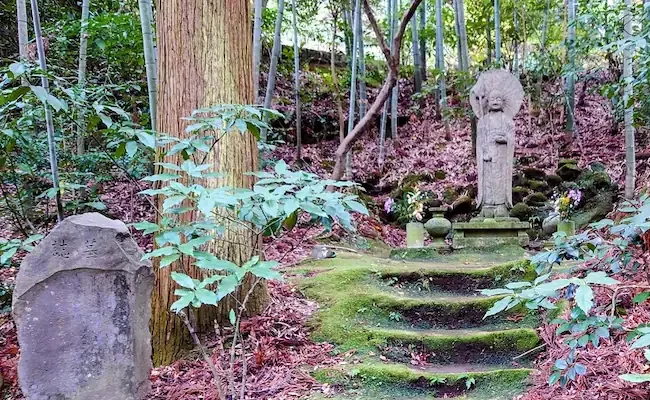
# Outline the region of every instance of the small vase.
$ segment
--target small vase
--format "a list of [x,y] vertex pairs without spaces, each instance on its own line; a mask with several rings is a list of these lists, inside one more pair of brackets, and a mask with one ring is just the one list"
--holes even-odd
[[411,222],[406,224],[407,242],[407,248],[420,248],[424,247],[424,243],[425,231],[424,224],[419,222]]
[[568,236],[574,236],[576,232],[576,228],[575,221],[571,220],[563,220],[559,222],[558,221],[557,230],[559,232],[563,232]]

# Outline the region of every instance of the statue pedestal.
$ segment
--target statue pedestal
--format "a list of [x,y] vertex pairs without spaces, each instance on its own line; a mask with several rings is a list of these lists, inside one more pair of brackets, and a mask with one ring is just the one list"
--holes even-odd
[[514,245],[523,247],[529,245],[529,238],[526,232],[530,227],[530,223],[526,222],[522,222],[516,218],[486,218],[482,219],[474,219],[469,222],[461,223],[455,223],[453,226],[453,247],[489,248],[497,246],[503,246]]

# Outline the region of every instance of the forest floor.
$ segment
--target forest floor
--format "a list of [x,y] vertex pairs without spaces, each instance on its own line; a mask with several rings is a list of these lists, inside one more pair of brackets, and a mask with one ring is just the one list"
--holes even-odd
[[[264,314],[252,320],[243,330],[249,333],[246,352],[253,361],[247,384],[251,399],[302,399],[309,394],[333,395],[333,388],[312,378],[313,370],[348,364],[354,357],[353,353],[337,354],[331,344],[314,342],[311,335],[313,328],[309,323],[312,314],[318,310],[318,304],[306,298],[297,287],[286,283],[271,283],[271,304]],[[387,162],[382,170],[377,165],[378,143],[376,126],[369,130],[353,148],[354,180],[373,190],[374,200],[379,207],[390,190],[407,174],[444,171],[445,178],[425,184],[427,188],[441,195],[450,187],[458,194],[468,190],[477,180],[472,156],[469,118],[461,117],[450,120],[451,141],[446,141],[444,124],[435,118],[435,111],[430,98],[418,107],[410,101],[410,83],[403,81],[399,115],[408,116],[407,123],[399,128],[398,139],[387,141]],[[577,129],[574,141],[568,142],[562,127],[562,107],[550,100],[545,106],[532,108],[526,101],[516,119],[517,133],[516,158],[529,166],[553,172],[560,158],[575,158],[582,167],[595,162],[603,163],[615,181],[622,184],[625,172],[623,138],[620,128],[612,133],[611,111],[607,100],[596,94],[587,93],[583,104],[576,111]],[[533,387],[525,399],[647,399],[647,392],[637,392],[616,378],[608,366],[626,364],[628,369],[640,369],[643,359],[630,353],[624,338],[617,337],[584,355],[590,364],[602,366],[566,388],[549,388],[545,381],[552,366],[550,360],[567,352],[566,346],[555,338],[552,326],[543,326],[539,333],[547,346],[550,357],[539,359],[540,372],[533,375]],[[216,399],[207,365],[194,354],[190,359],[178,361],[170,366],[156,368],[152,373],[153,392],[149,399]],[[119,178],[103,185],[102,200],[107,206],[107,215],[129,223],[153,218],[153,212],[149,204],[137,193],[141,188],[130,181]],[[6,310],[0,310],[0,372],[4,378],[0,399],[22,399],[17,387],[16,374],[19,351],[13,322]],[[287,269],[309,256],[311,247],[322,233],[321,229],[299,225],[294,231],[264,249],[268,259],[279,259]],[[395,247],[404,245],[404,230],[385,223],[376,217],[358,217],[358,232],[367,239],[378,240]],[[327,176],[333,168],[332,156],[339,142],[332,140],[306,145],[303,150],[303,164],[312,171]],[[630,327],[650,320],[650,308],[639,304],[626,319]],[[333,115],[333,99],[325,97],[308,104],[311,113]],[[650,186],[650,166],[647,159],[641,159],[637,166],[639,189]],[[275,149],[274,156],[295,163],[295,147],[288,144]],[[20,236],[6,220],[1,222],[0,238],[8,239]],[[648,152],[648,132],[639,127],[638,153]],[[18,269],[15,263],[12,268],[0,268],[0,280],[11,283]],[[559,84],[550,83],[544,88],[549,99],[561,92]],[[135,235],[136,240],[145,249],[151,249],[151,240]],[[39,228],[44,234],[53,226],[51,222]],[[338,231],[332,237],[342,236]],[[215,359],[224,358],[215,353]],[[371,100],[376,91],[371,91]]]

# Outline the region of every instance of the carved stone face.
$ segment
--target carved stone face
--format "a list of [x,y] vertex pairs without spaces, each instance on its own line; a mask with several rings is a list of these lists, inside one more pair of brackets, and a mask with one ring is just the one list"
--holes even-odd
[[499,91],[491,91],[488,97],[488,107],[490,111],[499,111],[503,110],[504,106],[504,102],[502,93]]

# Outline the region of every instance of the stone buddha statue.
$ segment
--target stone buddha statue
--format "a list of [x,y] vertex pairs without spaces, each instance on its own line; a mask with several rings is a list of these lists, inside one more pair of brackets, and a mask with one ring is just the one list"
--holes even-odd
[[515,128],[513,118],[519,110],[523,97],[523,89],[516,77],[504,70],[493,70],[482,73],[471,91],[470,102],[475,113],[478,118],[476,147],[477,159],[478,191],[477,205],[480,211],[477,219],[492,218],[509,218],[509,210],[512,206],[512,180],[515,140]]

